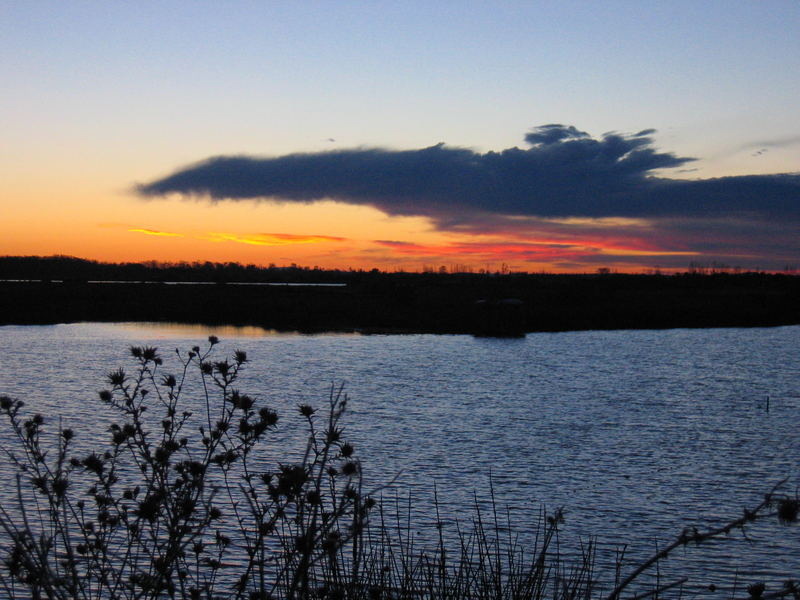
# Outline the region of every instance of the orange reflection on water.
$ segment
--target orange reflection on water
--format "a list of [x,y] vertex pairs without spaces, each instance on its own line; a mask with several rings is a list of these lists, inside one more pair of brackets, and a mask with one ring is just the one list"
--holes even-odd
[[[222,339],[238,338],[293,337],[308,335],[299,332],[287,331],[281,331],[254,326],[215,325],[193,324],[174,322],[122,322],[111,324],[115,327],[130,331],[143,335],[161,338],[190,337],[196,339],[202,339],[212,335],[216,336]],[[329,334],[313,334],[316,335],[360,335],[356,333],[331,333]]]

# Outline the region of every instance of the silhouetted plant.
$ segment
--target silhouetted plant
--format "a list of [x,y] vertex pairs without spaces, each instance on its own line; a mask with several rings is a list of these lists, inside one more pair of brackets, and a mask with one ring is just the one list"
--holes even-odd
[[[5,535],[3,584],[10,595],[56,598],[97,598],[216,597],[226,588],[231,597],[309,596],[309,580],[322,559],[328,560],[360,535],[374,501],[362,491],[360,464],[351,445],[342,441],[340,420],[348,402],[341,388],[331,392],[327,411],[319,425],[316,410],[307,405],[299,408],[309,427],[306,454],[296,463],[279,464],[274,471],[259,471],[250,459],[253,449],[276,425],[279,416],[234,387],[248,357],[240,350],[227,360],[212,360],[212,348],[218,341],[213,335],[205,352],[196,347],[185,354],[177,352],[181,367],[177,374],[161,374],[162,358],[154,347],[132,347],[131,354],[138,366],[132,375],[120,368],[107,375],[108,387],[98,396],[116,415],[105,450],[79,454],[75,449],[72,429],[59,429],[53,454],[47,448],[44,416],[23,417],[23,401],[2,396],[0,406],[17,441],[17,449],[2,448],[17,468],[15,504],[0,507],[0,526]],[[207,411],[199,428],[192,427],[192,414],[180,407],[185,383],[192,372],[199,372]],[[149,417],[153,409],[161,411],[160,420]]]
[[[754,509],[744,509],[742,516],[734,519],[719,527],[702,532],[696,528],[688,528],[683,530],[674,541],[634,567],[629,575],[616,585],[606,600],[617,600],[625,589],[639,577],[661,561],[666,559],[675,549],[691,544],[698,545],[711,539],[729,535],[734,530],[743,530],[747,525],[765,517],[777,517],[784,524],[794,523],[797,519],[798,498],[779,494],[778,490],[787,482],[783,480],[775,485],[764,497],[762,501]],[[752,598],[760,598],[764,588],[764,582],[756,582],[747,587],[749,593]],[[656,594],[686,582],[687,577],[680,580],[657,587]],[[785,592],[771,597],[777,597],[793,593],[794,587],[790,589],[786,587]]]

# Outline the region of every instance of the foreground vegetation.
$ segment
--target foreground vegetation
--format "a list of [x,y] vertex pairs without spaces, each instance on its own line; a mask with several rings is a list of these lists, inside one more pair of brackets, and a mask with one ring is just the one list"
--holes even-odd
[[[17,475],[0,497],[0,586],[6,598],[303,598],[523,598],[563,600],[659,597],[671,591],[678,595],[687,578],[649,583],[645,592],[625,595],[675,550],[727,535],[763,517],[777,518],[787,524],[797,521],[799,500],[775,485],[759,504],[723,526],[705,531],[685,530],[653,556],[623,573],[621,563],[614,581],[596,581],[594,543],[587,542],[573,559],[564,559],[557,540],[563,520],[561,511],[543,515],[534,547],[520,547],[497,508],[482,511],[477,503],[470,523],[459,523],[453,536],[445,533],[437,502],[431,509],[437,535],[432,544],[419,544],[409,512],[381,501],[381,489],[365,489],[361,462],[352,444],[344,439],[342,421],[349,401],[341,388],[331,390],[324,411],[305,404],[297,408],[307,424],[306,444],[300,453],[266,457],[260,448],[278,424],[278,415],[235,387],[248,358],[241,350],[224,360],[213,356],[217,339],[211,336],[207,347],[177,353],[178,372],[167,372],[156,348],[131,347],[134,372],[118,369],[108,374],[108,388],[99,393],[99,400],[114,416],[102,450],[88,448],[99,439],[82,440],[74,430],[59,425],[52,430],[42,414],[25,415],[23,401],[1,395],[0,409],[7,423],[2,449]],[[752,581],[745,592],[753,599],[791,595],[800,599],[800,587],[788,580],[783,588],[766,593],[763,585]],[[203,409],[199,415],[187,410],[189,393],[198,393]]]

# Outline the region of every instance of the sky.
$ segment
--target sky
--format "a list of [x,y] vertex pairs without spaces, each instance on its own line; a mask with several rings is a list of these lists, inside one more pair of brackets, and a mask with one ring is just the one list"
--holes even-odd
[[408,2],[2,2],[0,8],[0,255],[67,255],[103,261],[210,261],[414,271],[435,267],[541,272],[682,271],[697,265],[779,271],[800,266],[800,4],[795,0],[616,1]]

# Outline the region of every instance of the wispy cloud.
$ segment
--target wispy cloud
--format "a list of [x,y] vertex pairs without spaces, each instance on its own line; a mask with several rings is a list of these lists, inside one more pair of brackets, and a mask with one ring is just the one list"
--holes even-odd
[[381,240],[374,240],[375,244],[391,248],[399,254],[427,257],[462,257],[475,256],[481,258],[502,256],[530,260],[544,256],[551,257],[555,254],[571,255],[596,254],[611,256],[696,256],[699,252],[679,250],[661,250],[634,244],[624,245],[607,242],[584,240],[567,241],[552,239],[540,239],[521,242],[489,241],[469,242],[456,242],[448,244],[419,244],[408,242]]
[[347,241],[347,238],[323,235],[305,235],[282,233],[241,233],[219,232],[209,232],[185,234],[138,227],[132,227],[116,224],[103,224],[102,227],[121,227],[130,232],[161,237],[173,237],[188,238],[216,242],[231,242],[263,246],[286,246],[300,244],[334,243]]
[[745,149],[766,148],[782,148],[796,145],[800,145],[800,135],[793,135],[776,138],[766,139],[745,145]]
[[185,237],[183,234],[156,230],[144,228],[129,228],[128,231],[130,232],[139,233],[147,235],[165,237]]
[[346,241],[346,238],[320,235],[301,235],[277,233],[236,234],[230,233],[212,232],[198,237],[202,239],[214,242],[225,242],[229,241],[238,243],[262,246],[283,246],[299,244],[311,244],[337,242]]

